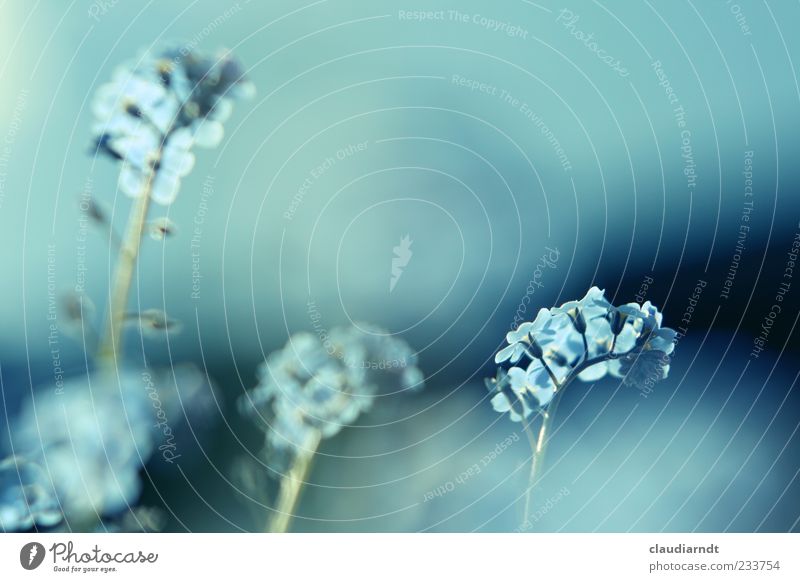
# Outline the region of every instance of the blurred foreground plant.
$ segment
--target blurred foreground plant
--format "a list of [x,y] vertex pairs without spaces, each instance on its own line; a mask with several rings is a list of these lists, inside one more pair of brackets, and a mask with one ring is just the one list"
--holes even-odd
[[59,362],[59,368],[84,367],[85,374],[70,378],[58,373],[55,386],[37,390],[10,424],[10,455],[0,461],[0,531],[61,527],[80,531],[105,528],[126,529],[134,523],[145,529],[158,527],[159,519],[143,520],[134,507],[141,489],[139,473],[157,447],[167,463],[175,459],[173,427],[165,419],[194,412],[212,390],[204,374],[186,366],[175,366],[165,373],[122,361],[122,329],[128,323],[137,324],[141,332],[172,332],[179,324],[159,310],[148,309],[136,314],[128,311],[129,294],[144,233],[160,241],[175,233],[175,227],[166,217],[147,222],[151,203],[168,206],[175,200],[183,177],[189,173],[195,162],[193,147],[214,147],[223,139],[223,122],[231,115],[233,98],[249,96],[254,91],[236,60],[226,52],[211,56],[178,48],[147,53],[116,70],[110,83],[100,86],[93,102],[93,152],[119,163],[118,189],[133,199],[124,237],[117,236],[100,203],[89,199],[83,207],[89,219],[108,230],[108,240],[118,247],[115,277],[110,291],[106,326],[102,335],[92,328],[92,302],[84,296],[67,297],[63,306],[66,321],[75,324],[85,345],[96,345],[96,354],[73,364]]
[[[642,388],[651,386],[668,376],[670,355],[674,350],[676,331],[661,326],[662,315],[649,301],[641,305],[632,302],[616,308],[607,301],[602,290],[593,286],[582,300],[566,302],[560,307],[540,310],[534,321],[522,323],[506,336],[507,346],[497,353],[495,362],[513,364],[508,370],[499,367],[496,377],[486,381],[487,387],[493,395],[491,401],[496,412],[508,412],[512,422],[522,422],[532,450],[530,477],[525,495],[524,520],[529,518],[531,494],[544,463],[544,458],[557,408],[563,393],[575,380],[594,382],[608,375],[622,379],[624,384]],[[539,415],[543,418],[537,437],[531,427]]]
[[272,353],[259,370],[259,385],[240,399],[240,408],[245,415],[259,422],[265,434],[265,445],[261,457],[270,475],[280,481],[274,515],[265,529],[274,532],[287,531],[302,488],[308,476],[312,461],[322,439],[331,437],[353,422],[373,405],[376,397],[406,390],[417,390],[423,388],[423,375],[416,366],[416,355],[404,341],[392,337],[379,328],[362,325],[335,329],[322,339],[310,333],[295,333],[284,348]]

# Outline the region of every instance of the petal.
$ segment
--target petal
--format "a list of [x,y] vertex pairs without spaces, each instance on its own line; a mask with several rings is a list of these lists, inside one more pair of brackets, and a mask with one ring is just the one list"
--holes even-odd
[[672,328],[662,328],[652,333],[647,343],[648,343],[650,349],[662,351],[670,355],[674,349],[674,343],[677,333]]
[[[508,360],[514,356],[517,349],[517,344],[512,344],[501,350],[496,354],[495,359],[495,363],[501,363]],[[515,361],[519,359],[519,357],[517,357]]]
[[194,141],[197,146],[201,147],[210,148],[215,147],[221,142],[224,135],[224,130],[223,126],[220,122],[206,119],[197,122],[193,125],[194,129]]
[[168,146],[184,150],[190,150],[193,144],[193,139],[192,132],[187,128],[181,128],[174,131],[169,138],[168,142]]
[[581,381],[588,382],[594,382],[603,378],[608,372],[608,362],[601,362],[592,366],[591,366],[579,374],[578,377]]
[[626,322],[620,334],[618,334],[614,348],[614,354],[623,354],[628,352],[634,348],[638,337],[638,334],[631,323]]
[[547,387],[535,387],[530,390],[531,394],[535,397],[541,407],[547,406],[551,401],[555,393],[554,387],[551,385]]
[[188,174],[194,166],[195,160],[194,154],[187,150],[176,147],[168,146],[162,156],[158,171],[162,171],[175,174],[178,176],[184,176]]
[[224,98],[220,98],[213,107],[209,115],[209,118],[217,122],[223,123],[229,119],[233,109],[233,104],[231,99]]
[[518,394],[525,390],[528,385],[528,378],[529,374],[527,371],[517,367],[513,367],[508,370],[508,376],[511,388]]
[[492,397],[491,403],[493,407],[496,412],[503,413],[507,412],[511,410],[511,405],[506,397],[503,393],[499,393]]
[[152,185],[151,196],[152,200],[157,203],[163,205],[168,205],[172,204],[177,196],[180,186],[180,176],[172,173],[162,171],[157,173]]
[[515,343],[521,341],[527,337],[533,326],[533,322],[523,322],[516,329],[506,334],[506,341],[510,344]]
[[143,195],[147,180],[147,175],[139,169],[125,162],[120,171],[118,183],[119,188],[122,192],[131,197],[139,197]]

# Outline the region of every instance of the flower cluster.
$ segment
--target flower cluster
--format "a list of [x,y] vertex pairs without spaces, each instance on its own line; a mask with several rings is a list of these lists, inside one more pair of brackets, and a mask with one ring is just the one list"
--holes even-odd
[[111,82],[100,87],[93,103],[94,123],[92,130],[96,151],[121,162],[118,188],[131,197],[150,195],[155,202],[168,206],[175,200],[182,178],[191,171],[194,164],[193,146],[215,147],[223,138],[223,123],[232,112],[232,98],[251,96],[254,90],[252,84],[245,80],[240,65],[228,53],[212,56],[169,49],[156,54],[145,54],[132,66],[123,66],[116,71]]
[[137,502],[141,488],[139,473],[158,447],[164,458],[173,438],[172,426],[178,426],[183,418],[203,416],[210,407],[213,388],[199,370],[187,364],[166,370],[139,370],[130,368],[99,372],[65,381],[61,387],[49,386],[34,393],[33,397],[10,423],[12,456],[0,461],[0,530],[24,530],[32,527],[51,528],[63,520],[80,524],[128,511]]
[[[291,454],[306,449],[315,439],[333,436],[343,427],[354,422],[359,415],[370,408],[376,396],[395,391],[422,389],[424,376],[416,366],[416,355],[404,341],[392,337],[376,327],[361,326],[335,328],[323,338],[304,332],[294,334],[284,348],[271,354],[259,370],[259,385],[244,396],[240,403],[243,413],[266,421],[267,444],[278,452]],[[405,362],[404,366],[386,366],[382,362]]]
[[27,530],[35,526],[42,527],[50,527],[62,521],[62,514],[57,499],[52,493],[52,488],[42,467],[38,464],[20,456],[11,456],[0,461],[0,532]]
[[[139,373],[119,371],[119,379],[103,374],[66,381],[60,394],[50,390],[37,392],[34,400],[22,410],[12,425],[13,448],[45,469],[48,478],[47,489],[67,517],[79,520],[117,512],[135,503],[140,491],[139,470],[151,455],[155,442],[152,413]],[[118,382],[112,389],[108,384]]]
[[[496,363],[508,362],[514,366],[507,370],[499,369],[497,377],[487,381],[487,386],[493,394],[492,405],[499,412],[509,412],[512,421],[520,421],[548,405],[556,393],[574,379],[589,382],[596,381],[608,375],[620,378],[628,385],[645,386],[666,378],[669,370],[670,353],[674,350],[676,331],[661,326],[662,315],[649,301],[641,305],[633,303],[615,307],[607,301],[602,290],[592,286],[583,299],[566,303],[559,307],[539,311],[534,321],[523,323],[506,337],[508,345],[495,356]],[[525,359],[527,366],[519,365]]]

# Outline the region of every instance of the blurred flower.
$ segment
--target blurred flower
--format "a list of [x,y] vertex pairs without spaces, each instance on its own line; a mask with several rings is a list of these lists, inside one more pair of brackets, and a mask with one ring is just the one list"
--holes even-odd
[[41,466],[21,456],[16,456],[0,460],[0,531],[22,531],[35,527],[51,527],[62,521],[62,513],[52,487]]
[[118,68],[111,81],[98,89],[92,107],[95,119],[92,129],[96,151],[122,162],[119,178],[119,188],[127,195],[137,197],[149,194],[155,202],[168,205],[174,201],[180,186],[181,179],[191,171],[195,161],[192,146],[214,147],[221,142],[224,132],[222,124],[232,112],[232,99],[251,96],[254,91],[252,84],[245,80],[241,67],[228,52],[213,56],[196,53],[182,54],[177,50],[169,49],[156,54],[144,54],[136,64]]
[[90,520],[128,508],[137,500],[141,487],[138,472],[151,455],[155,442],[153,412],[139,372],[122,370],[117,374],[98,374],[66,381],[61,389],[38,390],[31,402],[26,405],[12,424],[12,441],[14,449],[41,467],[45,482],[44,489],[51,492],[68,519]]
[[150,237],[155,240],[164,240],[165,238],[173,236],[177,230],[175,223],[166,217],[161,217],[150,221],[149,228]]
[[576,378],[589,383],[610,375],[622,378],[625,384],[642,387],[667,378],[669,357],[674,348],[676,334],[674,330],[661,327],[662,315],[649,301],[641,306],[633,302],[616,308],[606,300],[602,290],[593,286],[581,300],[568,302],[558,307],[540,310],[534,321],[524,323],[505,337],[509,345],[498,353],[494,361],[517,363],[525,356],[529,362],[527,367],[514,366],[486,384],[492,394],[492,406],[499,412],[509,412],[512,421],[518,422],[548,405],[556,393]]
[[423,384],[422,374],[416,366],[416,356],[407,344],[377,328],[362,326],[358,327],[336,328],[321,337],[304,332],[293,335],[285,347],[271,354],[259,370],[259,385],[240,400],[240,407],[246,415],[266,421],[267,443],[281,452],[303,451],[315,438],[333,436],[343,427],[353,423],[361,413],[369,409],[378,395],[404,390],[421,389]]

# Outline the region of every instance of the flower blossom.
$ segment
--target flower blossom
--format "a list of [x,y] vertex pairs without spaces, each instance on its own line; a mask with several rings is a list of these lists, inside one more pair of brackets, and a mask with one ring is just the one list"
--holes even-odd
[[223,124],[231,114],[233,98],[250,97],[254,91],[252,84],[244,78],[242,68],[227,52],[213,57],[193,52],[186,54],[178,50],[169,49],[156,54],[146,54],[134,65],[120,67],[114,74],[111,82],[99,87],[92,105],[95,120],[92,130],[96,151],[120,162],[119,189],[132,198],[148,195],[158,204],[169,205],[175,200],[182,180],[194,166],[193,146],[210,148],[220,144],[224,133]]
[[[513,365],[507,370],[500,369],[496,378],[487,381],[487,387],[493,395],[491,401],[496,412],[508,412],[512,421],[518,422],[547,407],[556,393],[574,379],[589,382],[597,381],[608,375],[622,379],[625,384],[642,387],[667,378],[670,356],[675,347],[676,331],[661,326],[662,314],[648,301],[642,305],[631,303],[616,307],[606,300],[603,290],[593,286],[582,299],[549,309],[541,309],[533,321],[524,323],[506,335],[507,346],[498,352],[495,358],[497,364],[508,362]],[[527,365],[519,364],[525,358]]]
[[266,422],[267,444],[279,452],[293,454],[304,450],[317,438],[331,437],[356,420],[361,413],[370,409],[377,396],[403,390],[417,390],[423,388],[423,375],[416,366],[416,355],[404,341],[394,338],[377,328],[363,325],[335,328],[322,337],[306,332],[294,334],[284,348],[272,353],[259,370],[259,385],[240,400],[240,409],[249,416]]

